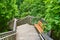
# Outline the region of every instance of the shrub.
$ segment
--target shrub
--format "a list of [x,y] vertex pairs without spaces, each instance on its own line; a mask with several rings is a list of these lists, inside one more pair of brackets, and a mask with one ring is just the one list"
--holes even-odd
[[16,2],[16,0],[0,0],[0,32],[8,31],[8,29],[7,22],[13,18],[17,16],[18,16],[18,12]]

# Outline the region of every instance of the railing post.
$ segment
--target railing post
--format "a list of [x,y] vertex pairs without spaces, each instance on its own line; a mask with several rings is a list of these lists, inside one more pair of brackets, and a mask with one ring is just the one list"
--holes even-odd
[[16,28],[17,24],[16,26],[17,21],[16,17],[14,20],[14,24],[13,31],[16,31]]

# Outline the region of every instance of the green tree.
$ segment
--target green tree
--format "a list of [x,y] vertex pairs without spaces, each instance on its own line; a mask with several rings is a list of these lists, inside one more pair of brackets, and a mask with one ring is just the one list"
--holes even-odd
[[50,25],[52,28],[52,38],[54,38],[54,40],[60,40],[59,36],[60,38],[60,30],[59,32],[60,28],[60,20],[59,22],[60,18],[60,1],[58,0],[46,0],[44,1],[46,10],[45,13],[45,18],[48,23],[49,23],[48,27]]
[[8,30],[7,22],[13,18],[17,16],[18,16],[18,11],[16,3],[16,0],[0,0],[0,32],[3,32]]
[[[24,0],[22,4],[20,5],[20,9],[21,17],[26,17],[24,16],[31,15],[37,17],[44,17],[44,9],[45,10],[43,1],[41,0],[36,1],[38,0]],[[43,14],[42,16],[39,14]]]

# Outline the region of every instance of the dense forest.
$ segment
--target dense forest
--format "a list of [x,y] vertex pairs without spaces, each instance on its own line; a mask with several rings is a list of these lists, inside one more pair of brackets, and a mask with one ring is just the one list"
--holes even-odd
[[25,17],[29,15],[36,17],[42,18],[46,19],[44,20],[48,22],[48,24],[46,26],[45,30],[47,31],[52,30],[52,36],[53,34],[52,38],[54,38],[56,40],[60,40],[59,36],[60,38],[60,0],[0,0],[0,32],[5,32],[9,30],[9,26],[8,28],[7,21],[8,23],[11,19],[16,18],[21,18]]

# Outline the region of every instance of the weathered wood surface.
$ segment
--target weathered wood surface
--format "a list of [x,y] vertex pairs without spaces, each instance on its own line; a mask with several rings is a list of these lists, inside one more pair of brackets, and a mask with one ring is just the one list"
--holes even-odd
[[22,25],[17,27],[17,31],[16,34],[17,32],[16,36],[16,40],[40,40],[40,38],[35,28],[34,27],[34,26],[27,24]]
[[7,31],[5,34],[0,35],[0,40],[15,40],[16,38],[16,33],[11,31],[11,32],[8,33]]

